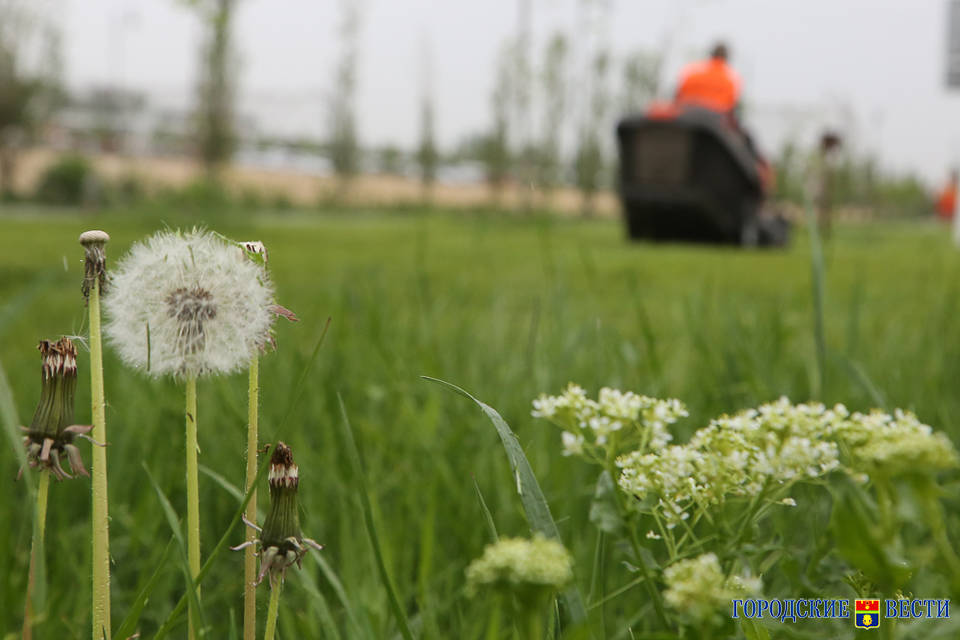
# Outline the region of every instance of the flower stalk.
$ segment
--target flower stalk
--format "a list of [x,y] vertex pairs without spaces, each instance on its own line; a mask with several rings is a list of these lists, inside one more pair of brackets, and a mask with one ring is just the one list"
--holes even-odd
[[55,342],[44,340],[37,345],[42,357],[40,399],[29,427],[20,427],[24,433],[23,443],[26,449],[28,466],[41,472],[36,494],[36,505],[22,637],[31,639],[34,619],[33,601],[37,577],[43,562],[46,517],[50,474],[60,480],[74,477],[61,466],[61,457],[66,457],[71,471],[79,475],[89,475],[83,465],[79,450],[73,443],[76,437],[88,438],[91,426],[74,424],[74,399],[77,380],[76,349],[71,339],[64,337]]
[[279,599],[282,588],[282,582],[278,581],[277,583],[271,585],[271,594],[268,611],[264,640],[274,640],[278,617]]
[[[106,450],[98,447],[92,452],[92,636],[93,640],[111,640],[108,488]],[[82,233],[79,239],[85,250],[85,273],[82,289],[88,305],[90,328],[91,403],[93,428],[93,439],[106,443],[105,398],[103,378],[100,298],[105,282],[105,245],[109,240],[109,235],[103,231],[93,230]]]
[[[191,578],[195,580],[200,570],[200,539],[198,473],[197,407],[196,375],[188,375],[186,382],[186,402],[185,415],[186,437],[186,454],[187,518],[188,560]],[[195,639],[194,623],[199,618],[191,603],[189,614],[189,640]],[[198,601],[200,596],[200,589],[198,585],[196,591]]]
[[[246,489],[251,495],[245,514],[248,521],[255,522],[257,515],[257,496],[254,484],[258,468],[257,454],[258,450],[259,367],[259,359],[255,355],[251,360],[249,369],[248,402],[247,464],[246,471]],[[256,640],[256,562],[255,549],[252,544],[256,539],[256,532],[251,528],[247,528],[246,541],[252,543],[245,549],[244,566],[244,640]]]
[[[258,352],[251,357],[248,372],[248,418],[246,488],[251,497],[244,515],[248,522],[255,522],[257,514],[257,493],[254,485],[258,468],[259,435],[258,430],[259,406],[259,351],[265,351],[268,347],[277,348],[272,326],[263,337]],[[253,545],[256,541],[256,533],[251,527],[247,531],[244,567],[244,640],[256,640],[256,552]],[[248,259],[265,270],[268,260],[268,251],[261,241],[248,241],[238,243]],[[299,322],[296,314],[280,305],[272,304],[267,308],[274,316],[281,316],[292,322]]]
[[294,564],[301,566],[303,557],[310,548],[320,551],[323,546],[303,536],[300,526],[297,496],[299,484],[299,470],[293,459],[292,449],[282,442],[278,442],[271,453],[269,479],[270,507],[262,529],[244,516],[245,524],[259,534],[259,538],[248,540],[231,549],[235,550],[255,548],[260,558],[260,570],[253,585],[258,585],[268,574],[271,588],[271,597],[268,613],[265,639],[271,640],[274,636],[278,612],[279,597],[287,568]]
[[43,552],[45,541],[45,523],[48,499],[49,479],[49,474],[41,473],[39,480],[36,495],[36,501],[34,527],[28,575],[27,593],[26,593],[22,636],[23,640],[32,640],[33,614],[33,599],[40,557]]

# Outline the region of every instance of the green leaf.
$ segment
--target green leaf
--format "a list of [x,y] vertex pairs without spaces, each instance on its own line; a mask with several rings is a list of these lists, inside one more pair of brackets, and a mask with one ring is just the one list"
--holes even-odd
[[499,538],[496,526],[491,513],[484,499],[478,483],[474,477],[474,482],[475,490],[477,494],[484,517],[491,535],[492,542],[496,542]]
[[909,578],[912,570],[911,566],[895,552],[892,544],[887,544],[871,507],[864,499],[862,491],[858,488],[850,484],[837,488],[830,525],[836,542],[837,550],[853,567],[860,570],[867,578],[880,587],[883,592],[893,593],[903,586]]
[[740,620],[740,625],[747,640],[770,640],[770,635],[766,628],[754,619],[742,618]]
[[23,434],[19,428],[20,424],[12,391],[2,363],[0,363],[0,419],[20,467],[24,469],[23,478],[31,494],[35,492],[35,481],[33,473],[28,472],[26,465],[26,453],[23,443]]
[[[493,424],[499,435],[512,468],[517,489],[532,532],[540,533],[546,537],[561,540],[557,526],[550,512],[548,504],[516,436],[498,412],[459,387],[443,380],[422,375],[423,379],[443,385],[476,403]],[[571,586],[560,596],[571,622],[575,624],[583,623],[586,619],[586,611],[581,594],[576,586]]]

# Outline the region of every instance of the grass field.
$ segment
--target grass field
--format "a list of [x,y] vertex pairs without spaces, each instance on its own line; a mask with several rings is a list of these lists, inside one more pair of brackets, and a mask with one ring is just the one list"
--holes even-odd
[[[651,616],[642,588],[622,589],[633,580],[616,545],[600,545],[587,517],[597,472],[576,459],[561,457],[558,430],[530,416],[530,400],[575,380],[592,392],[604,385],[686,401],[691,413],[676,429],[680,441],[712,417],[787,395],[794,401],[843,402],[852,409],[903,407],[960,441],[960,258],[942,229],[917,223],[840,227],[826,249],[826,366],[817,366],[809,250],[802,232],[785,252],[627,244],[619,224],[471,215],[345,213],[324,215],[295,213],[215,221],[215,229],[238,240],[259,239],[267,245],[280,303],[298,312],[300,324],[278,326],[279,351],[262,358],[262,438],[290,443],[300,465],[304,533],[326,545],[320,565],[313,553],[288,579],[279,626],[281,638],[393,638],[397,631],[363,521],[356,474],[346,452],[338,395],[342,397],[364,460],[376,524],[393,582],[416,635],[426,638],[480,638],[487,622],[481,602],[464,594],[464,568],[491,541],[478,488],[501,535],[528,535],[510,468],[495,431],[473,404],[420,376],[432,376],[456,383],[498,410],[517,433],[575,561],[578,586],[591,606],[593,630],[610,638],[640,637]],[[177,551],[160,564],[172,535],[144,470],[147,466],[178,511],[184,503],[182,390],[173,382],[148,380],[125,369],[108,347],[106,354],[114,627],[118,626],[143,585],[160,566],[158,582],[140,620],[141,637],[149,639],[184,591]],[[39,395],[37,340],[86,332],[79,232],[102,227],[112,235],[107,259],[116,259],[134,241],[164,225],[158,218],[115,214],[85,215],[24,210],[0,216],[0,356],[21,422],[29,420]],[[46,605],[36,638],[89,638],[89,483],[75,480],[52,486],[47,531]],[[201,475],[202,531],[205,558],[237,509],[244,471],[246,378],[239,376],[201,381],[200,392],[200,461],[213,473]],[[0,460],[1,547],[8,555],[0,583],[0,631],[18,637],[30,546],[32,508],[9,445]],[[210,638],[235,638],[242,623],[242,556],[226,552],[204,582],[203,605]],[[76,419],[89,421],[88,355],[81,350]],[[310,358],[329,316],[332,325],[315,361]],[[172,227],[194,223],[171,213],[166,219]],[[838,574],[833,597],[849,597]],[[811,622],[804,637],[822,637]],[[230,543],[243,541],[239,526]],[[307,370],[301,394],[296,381]],[[960,530],[955,514],[947,527]]]

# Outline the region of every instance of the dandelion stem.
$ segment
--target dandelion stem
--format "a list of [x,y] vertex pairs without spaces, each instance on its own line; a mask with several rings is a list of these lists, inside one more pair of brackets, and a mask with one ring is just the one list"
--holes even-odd
[[23,640],[32,640],[33,612],[32,603],[36,581],[36,574],[39,570],[37,565],[41,560],[40,556],[44,551],[45,525],[50,473],[41,472],[39,479],[36,496],[36,508],[27,587],[22,635]]
[[271,581],[271,594],[267,616],[266,627],[264,636],[264,640],[274,640],[277,625],[279,598],[282,587],[282,582],[278,579],[275,584]]
[[[259,361],[256,355],[251,359],[249,370],[248,405],[247,464],[246,475],[246,490],[251,496],[246,509],[246,519],[251,522],[256,522],[257,510],[257,498],[254,486],[258,469],[257,459],[258,449],[258,413],[259,391]],[[256,572],[255,548],[251,545],[246,548],[244,562],[244,640],[256,640],[256,592],[255,588]],[[256,537],[256,533],[252,528],[246,527],[246,540],[251,543]]]
[[[187,515],[188,559],[191,577],[195,580],[200,570],[200,538],[199,515],[197,419],[197,407],[196,374],[190,374],[186,381],[186,475],[188,510]],[[195,639],[194,624],[198,613],[191,610],[189,614],[189,640]],[[197,595],[199,600],[200,589],[197,585]]]
[[[111,640],[111,631],[108,500],[106,447],[92,447],[92,454],[92,625],[92,640]],[[100,284],[96,280],[91,287],[88,303],[90,322],[90,353],[93,438],[102,444],[107,442],[105,419],[105,399],[103,378],[100,297]]]

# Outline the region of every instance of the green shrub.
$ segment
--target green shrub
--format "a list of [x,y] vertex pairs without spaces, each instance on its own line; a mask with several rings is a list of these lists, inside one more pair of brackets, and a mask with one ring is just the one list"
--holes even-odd
[[88,159],[80,155],[70,154],[63,156],[56,162],[47,168],[41,177],[36,193],[36,199],[44,203],[60,205],[76,205],[89,204],[98,199],[102,190],[100,181]]

